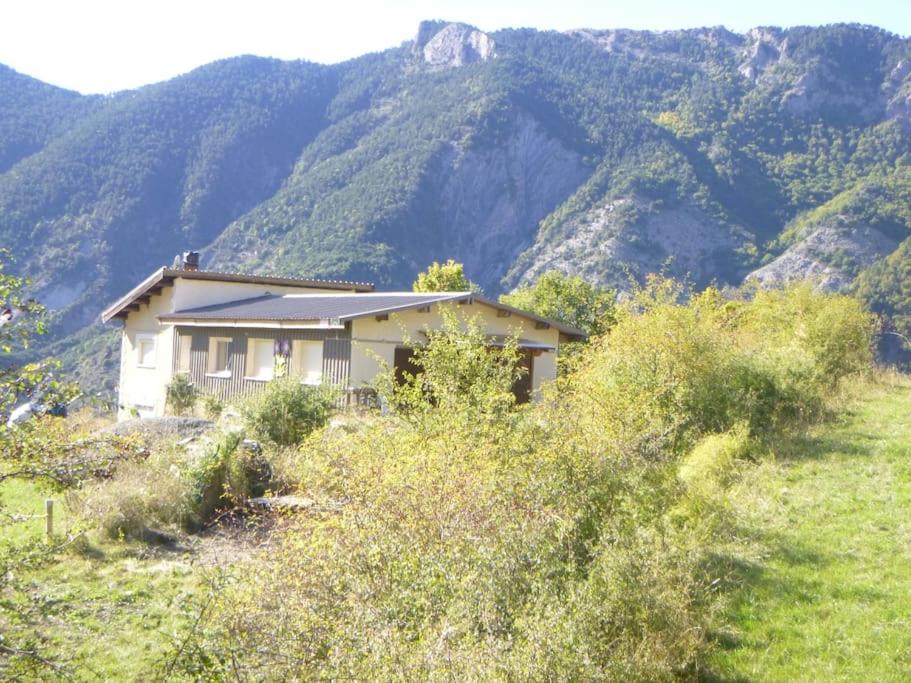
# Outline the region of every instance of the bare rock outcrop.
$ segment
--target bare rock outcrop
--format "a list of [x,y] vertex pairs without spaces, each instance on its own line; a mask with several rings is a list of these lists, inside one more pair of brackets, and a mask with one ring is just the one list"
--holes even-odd
[[473,63],[487,61],[496,57],[496,43],[489,35],[472,26],[459,23],[442,24],[438,22],[425,21],[420,23],[414,43],[414,53],[427,65],[440,68],[457,67]]
[[782,29],[758,27],[750,30],[746,36],[747,41],[743,55],[743,60],[738,67],[738,72],[746,78],[755,81],[759,79],[769,66],[777,63],[786,51],[786,42],[782,37]]
[[548,133],[535,118],[521,110],[517,110],[505,136],[494,146],[474,147],[453,143],[440,161],[437,180],[440,193],[443,229],[442,242],[446,253],[463,262],[481,265],[472,271],[472,278],[489,291],[497,290],[500,279],[519,254],[532,244],[540,221],[564,201],[590,173],[579,154]]
[[738,251],[750,243],[750,236],[744,231],[722,223],[695,206],[686,204],[656,210],[646,201],[633,196],[605,201],[575,218],[567,239],[550,238],[529,250],[520,282],[531,282],[548,270],[580,275],[622,290],[629,289],[632,280],[642,280],[647,274],[661,272],[675,277],[688,278],[699,286],[716,280],[723,284],[738,282],[743,273],[738,271]]
[[751,273],[747,279],[755,279],[762,287],[775,287],[799,280],[808,279],[815,281],[821,290],[835,292],[848,289],[858,271],[894,250],[898,244],[896,240],[867,225],[849,223],[841,217],[836,217],[812,230],[802,239],[791,246],[773,261]]

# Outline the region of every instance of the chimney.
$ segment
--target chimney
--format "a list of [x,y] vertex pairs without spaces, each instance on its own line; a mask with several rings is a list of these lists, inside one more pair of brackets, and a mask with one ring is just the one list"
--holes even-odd
[[199,252],[193,251],[186,251],[181,254],[180,259],[180,269],[186,271],[197,271],[199,268]]

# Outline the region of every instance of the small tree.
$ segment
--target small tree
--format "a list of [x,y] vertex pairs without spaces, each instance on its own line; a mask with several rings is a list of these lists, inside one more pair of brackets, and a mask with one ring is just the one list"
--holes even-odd
[[197,390],[194,384],[190,380],[186,373],[178,373],[167,386],[166,391],[166,397],[167,403],[177,415],[183,415],[192,410],[195,405],[197,398]]
[[423,272],[419,273],[417,278],[413,284],[413,291],[417,292],[480,291],[478,285],[470,281],[466,276],[464,270],[464,265],[449,258],[443,265],[435,261]]
[[547,271],[534,284],[522,287],[500,297],[502,303],[531,312],[543,317],[554,319],[582,330],[590,335],[600,335],[615,323],[615,307],[616,291],[589,283],[578,276],[568,276],[556,271]]
[[241,406],[241,412],[245,425],[257,438],[282,446],[291,446],[301,443],[306,436],[327,423],[334,404],[334,396],[328,388],[304,385],[294,378],[284,377],[270,381],[264,390]]
[[507,338],[502,347],[491,347],[480,320],[476,318],[463,319],[453,311],[444,308],[442,312],[442,325],[439,330],[426,330],[427,340],[425,344],[406,343],[414,352],[414,364],[421,370],[414,375],[405,372],[405,382],[396,382],[394,371],[390,368],[377,379],[377,388],[380,394],[390,398],[396,407],[407,414],[438,412],[452,414],[463,411],[497,416],[514,407],[515,399],[512,388],[525,370],[519,365],[519,355],[516,337]]

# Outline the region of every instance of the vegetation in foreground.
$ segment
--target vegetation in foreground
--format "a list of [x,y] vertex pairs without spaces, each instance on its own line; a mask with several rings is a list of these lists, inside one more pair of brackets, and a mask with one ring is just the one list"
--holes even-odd
[[[242,502],[256,486],[278,481],[314,503],[271,536],[268,549],[212,572],[190,571],[159,590],[134,597],[152,611],[180,607],[160,622],[170,635],[165,646],[156,627],[130,618],[131,610],[103,600],[100,584],[84,575],[93,615],[106,614],[138,637],[117,642],[150,651],[130,662],[139,672],[160,677],[215,679],[280,678],[669,679],[737,668],[714,657],[718,632],[737,614],[731,562],[718,560],[736,553],[741,498],[750,493],[749,478],[769,467],[767,453],[803,439],[807,429],[832,416],[841,387],[869,370],[872,322],[854,299],[817,294],[808,286],[758,293],[750,301],[728,301],[713,289],[687,299],[676,283],[657,280],[617,311],[611,329],[579,353],[570,372],[536,406],[516,407],[509,389],[516,376],[515,348],[489,349],[480,329],[455,318],[415,356],[423,371],[402,386],[379,383],[392,413],[320,428],[290,447],[277,438],[260,454],[244,450],[235,430],[188,450],[165,444],[129,454],[130,442],[108,442],[116,456],[102,473],[81,469],[66,487],[86,540],[43,553],[32,564],[22,564],[21,543],[3,544],[4,560],[16,570],[1,588],[6,674],[27,676],[48,667],[84,678],[109,666],[95,650],[75,651],[68,636],[95,632],[66,610],[46,611],[60,593],[68,558],[100,548],[112,574],[125,570],[149,529],[195,529]],[[16,437],[69,443],[80,434],[47,417]],[[3,467],[28,450],[3,440]],[[196,594],[188,612],[178,586]],[[36,609],[20,614],[15,607],[29,603]]]
[[869,368],[871,322],[854,300],[817,294],[807,287],[758,294],[750,301],[728,302],[712,289],[683,303],[679,286],[658,280],[621,311],[611,331],[583,352],[576,370],[556,385],[541,404],[524,409],[511,405],[511,349],[488,350],[478,329],[450,324],[443,339],[417,350],[416,361],[424,370],[401,389],[387,385],[393,416],[355,428],[317,431],[301,447],[295,469],[300,491],[315,501],[315,507],[256,561],[223,572],[204,600],[206,614],[180,648],[179,669],[189,676],[225,678],[534,679],[667,679],[697,676],[710,645],[708,635],[723,577],[709,562],[719,540],[729,534],[724,500],[729,487],[767,445],[825,417],[841,381]]

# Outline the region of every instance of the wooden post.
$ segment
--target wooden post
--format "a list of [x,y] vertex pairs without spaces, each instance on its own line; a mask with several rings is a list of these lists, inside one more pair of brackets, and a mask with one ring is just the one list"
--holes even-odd
[[53,535],[53,515],[54,503],[53,499],[46,499],[45,503],[46,517],[46,536],[50,539]]

